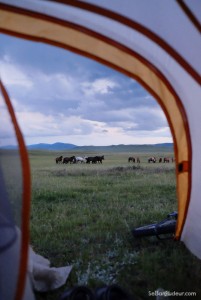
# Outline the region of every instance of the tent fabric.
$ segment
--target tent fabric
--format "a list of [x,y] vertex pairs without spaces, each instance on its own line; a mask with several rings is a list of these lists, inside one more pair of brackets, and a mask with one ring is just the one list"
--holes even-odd
[[[33,299],[29,278],[27,276],[27,262],[28,256],[29,234],[30,199],[30,191],[31,187],[30,182],[30,171],[28,155],[24,142],[23,137],[17,122],[12,105],[6,90],[0,80],[1,102],[1,111],[7,116],[10,121],[10,126],[4,122],[8,120],[6,119],[1,125],[1,134],[3,130],[2,126],[6,126],[7,134],[16,136],[16,140],[19,150],[19,151],[7,153],[1,151],[0,156],[1,169],[0,170],[1,187],[0,192],[0,207],[5,209],[1,209],[0,222],[1,239],[4,238],[6,245],[1,244],[3,249],[0,249],[0,298],[5,299],[22,299],[23,295],[29,295],[29,300]],[[9,188],[12,189],[11,183],[8,189],[6,189],[6,181],[10,181],[10,177],[15,185],[11,194],[9,194]],[[18,224],[23,234],[19,236],[16,229],[16,224]],[[20,178],[22,178],[22,183],[18,189],[17,186],[20,182]],[[12,166],[12,171],[9,172],[9,166]],[[16,174],[13,173],[13,167],[15,167]],[[15,164],[18,159],[20,164]],[[6,206],[4,203],[6,197]],[[6,166],[3,165],[7,162]]]
[[[179,97],[171,84],[182,77],[174,78],[175,74],[180,73],[180,65],[175,64],[173,58],[156,44],[140,33],[130,28],[127,29],[129,34],[125,34],[126,25],[115,22],[111,23],[111,19],[106,20],[105,16],[98,16],[98,26],[102,18],[102,30],[109,35],[114,35],[113,39],[108,36],[98,33],[99,25],[96,32],[80,26],[81,22],[85,22],[85,17],[89,19],[92,27],[96,29],[96,23],[97,15],[89,18],[89,12],[80,18],[81,13],[79,8],[76,12],[75,7],[55,6],[55,3],[47,7],[47,1],[41,1],[38,7],[34,1],[25,4],[29,9],[28,11],[20,9],[16,11],[13,7],[6,7],[1,13],[4,26],[3,32],[12,34],[38,41],[47,42],[82,54],[97,60],[121,71],[139,81],[160,103],[168,119],[174,140],[175,148],[176,161],[180,163],[187,161],[191,162],[191,145],[187,119],[185,115],[186,113]],[[179,214],[176,238],[180,237],[188,205],[190,190],[190,177],[189,172],[177,175],[177,188],[179,196]],[[163,66],[164,71],[170,78],[164,76],[160,70]],[[70,22],[72,18],[76,20],[81,20],[77,24]],[[148,49],[151,54],[151,58],[146,59]],[[151,61],[157,59],[158,66],[154,65]],[[128,41],[124,36],[129,36],[130,44],[127,45]],[[118,33],[117,40],[113,41],[117,31]],[[171,73],[167,68],[170,64],[172,71]],[[166,69],[164,69],[164,62],[165,62]],[[108,31],[108,21],[110,26]],[[74,15],[77,11],[77,17]],[[69,15],[69,21],[66,20]],[[29,3],[33,4],[29,7]],[[139,54],[143,51],[143,55]],[[178,140],[180,146],[178,148]]]
[[[72,269],[72,266],[67,266],[56,268],[50,266],[50,261],[35,253],[31,246],[29,246],[29,221],[30,199],[30,175],[26,151],[22,141],[21,133],[13,113],[13,109],[7,93],[1,82],[1,87],[2,97],[0,97],[0,104],[1,110],[6,118],[4,122],[9,120],[11,115],[11,122],[6,124],[6,135],[17,135],[20,151],[16,150],[9,151],[3,150],[0,153],[0,243],[0,299],[27,299],[31,300],[35,298],[32,292],[32,288],[37,291],[41,292],[45,292],[59,288],[65,283]],[[20,177],[24,177],[24,190],[20,182]],[[1,121],[0,132],[4,132],[2,126],[5,126]],[[22,172],[21,168],[24,170],[24,176],[20,175]],[[25,203],[21,203],[24,199]],[[22,161],[22,168],[20,163]],[[13,167],[15,171],[13,173]]]
[[200,79],[201,67],[201,60],[199,59],[201,51],[200,27],[201,15],[201,2],[185,0],[127,0],[123,1],[117,0],[113,1],[101,0],[80,1],[64,0],[46,1],[32,0],[28,1],[0,0],[0,32],[39,42],[48,43],[66,49],[93,59],[117,70],[136,80],[146,88],[155,98],[161,106],[167,118],[173,136],[176,161],[177,195],[178,199],[178,218],[176,234],[176,239],[181,239],[194,254],[201,258],[200,220],[201,214],[201,206],[199,196],[201,187],[199,182],[201,159],[200,153],[201,143],[200,134],[201,96]]

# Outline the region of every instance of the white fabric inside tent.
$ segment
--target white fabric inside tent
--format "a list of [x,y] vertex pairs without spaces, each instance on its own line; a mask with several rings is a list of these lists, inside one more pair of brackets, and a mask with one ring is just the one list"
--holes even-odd
[[201,1],[179,0],[130,0],[100,1],[96,0],[86,1],[58,0],[53,1],[29,0],[0,0],[0,28],[2,33],[32,40],[51,44],[66,49],[93,59],[117,70],[135,79],[141,84],[154,96],[161,106],[166,116],[170,126],[174,142],[177,172],[178,221],[176,233],[176,238],[182,240],[192,253],[201,259],[201,240],[200,236],[201,224],[201,203],[200,199],[201,187],[200,183],[201,173],[201,157],[200,153],[201,145],[200,131],[201,125],[201,90],[200,86],[201,62],[200,58],[201,48],[200,28],[201,14]]

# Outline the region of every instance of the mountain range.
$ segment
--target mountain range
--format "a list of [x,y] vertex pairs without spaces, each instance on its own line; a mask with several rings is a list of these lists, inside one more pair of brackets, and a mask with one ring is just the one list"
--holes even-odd
[[[61,143],[57,142],[52,144],[43,143],[28,145],[27,148],[29,150],[36,150],[57,151],[71,150],[90,151],[111,151],[115,152],[126,151],[124,152],[131,151],[158,151],[168,151],[166,150],[172,151],[173,149],[173,143],[148,144],[142,145],[127,145],[121,144],[117,145],[101,146],[95,146],[91,145],[87,146],[78,146],[73,144],[67,143]],[[0,147],[2,149],[17,149],[17,147],[15,146],[10,145],[6,146]]]

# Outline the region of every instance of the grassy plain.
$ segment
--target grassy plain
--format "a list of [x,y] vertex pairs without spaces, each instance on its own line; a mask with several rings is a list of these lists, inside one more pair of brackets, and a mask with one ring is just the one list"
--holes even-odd
[[[148,164],[147,159],[150,153],[132,154],[141,158],[141,164],[128,163],[129,153],[106,153],[103,164],[70,164],[72,165],[55,164],[55,157],[65,153],[30,151],[30,158],[32,174],[31,242],[36,252],[48,258],[54,267],[73,265],[73,270],[64,287],[55,292],[43,294],[37,294],[37,299],[57,299],[64,289],[76,285],[85,284],[92,288],[105,284],[117,283],[137,299],[150,299],[149,293],[161,288],[168,291],[197,291],[197,297],[201,298],[201,288],[200,284],[201,264],[185,247],[181,242],[170,240],[160,241],[155,237],[134,239],[131,232],[134,227],[147,224],[161,220],[170,212],[177,210],[175,167],[174,163],[164,164]],[[96,155],[96,153],[84,153],[66,152],[64,156],[79,155]],[[172,156],[172,153],[157,153],[156,157]]]

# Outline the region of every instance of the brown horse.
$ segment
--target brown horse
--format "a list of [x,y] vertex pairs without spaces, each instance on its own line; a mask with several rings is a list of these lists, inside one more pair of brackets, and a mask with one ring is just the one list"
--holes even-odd
[[73,163],[76,163],[76,159],[75,156],[71,156],[73,157],[64,157],[63,162],[63,164],[71,163],[69,164]]
[[135,158],[133,157],[129,157],[128,160],[128,162],[132,162],[135,163]]
[[165,163],[169,163],[170,161],[170,159],[166,157],[165,157],[163,162]]
[[56,163],[57,164],[62,162],[63,156],[59,156],[61,157],[58,157],[55,159]]

